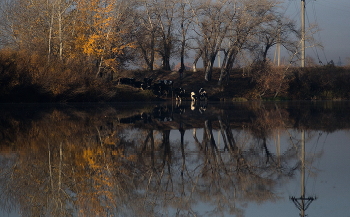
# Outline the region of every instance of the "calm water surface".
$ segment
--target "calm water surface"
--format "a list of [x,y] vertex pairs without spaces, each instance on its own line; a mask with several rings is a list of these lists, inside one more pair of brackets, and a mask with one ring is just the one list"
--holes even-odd
[[273,216],[296,217],[301,215],[350,217],[350,130],[350,102],[277,102],[215,103],[192,105],[188,101],[179,105],[175,103],[153,104],[120,104],[16,105],[0,104],[0,216],[206,216],[269,217]]

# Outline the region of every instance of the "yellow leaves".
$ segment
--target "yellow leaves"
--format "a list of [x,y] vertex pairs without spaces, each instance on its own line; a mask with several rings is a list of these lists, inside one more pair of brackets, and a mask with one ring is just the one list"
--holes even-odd
[[88,54],[89,55],[93,55],[100,56],[103,54],[104,50],[103,43],[101,43],[101,36],[100,36],[96,34],[92,34],[83,45],[83,49],[84,53]]
[[87,149],[83,151],[83,158],[86,162],[91,168],[96,169],[100,167],[99,162],[98,162],[101,157],[101,156],[103,153],[102,149],[101,148],[97,148],[93,150],[91,149]]
[[75,31],[77,33],[73,47],[76,49],[72,52],[80,51],[84,54],[101,61],[101,65],[116,71],[119,65],[117,61],[118,55],[123,55],[126,48],[135,48],[137,45],[125,43],[123,38],[125,34],[127,34],[129,30],[116,28],[115,26],[118,22],[116,14],[115,16],[116,1],[110,0],[101,1],[99,0],[83,0],[78,2],[77,9],[77,23]]

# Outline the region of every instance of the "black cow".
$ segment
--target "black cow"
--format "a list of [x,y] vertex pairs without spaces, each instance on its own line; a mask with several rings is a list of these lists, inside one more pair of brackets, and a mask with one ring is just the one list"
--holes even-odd
[[121,84],[134,85],[135,81],[135,78],[119,78],[119,82],[117,83]]
[[139,81],[135,81],[133,84],[134,87],[137,88],[142,88],[143,82]]
[[199,93],[199,98],[200,100],[204,100],[204,101],[208,99],[207,92],[202,88],[200,88]]
[[150,89],[151,89],[152,85],[152,83],[153,79],[151,78],[144,78],[144,82],[143,80],[141,87],[143,90]]

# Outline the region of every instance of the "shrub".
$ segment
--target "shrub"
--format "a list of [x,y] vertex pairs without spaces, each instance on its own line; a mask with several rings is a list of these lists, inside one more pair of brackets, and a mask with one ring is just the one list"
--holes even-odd
[[253,80],[255,83],[255,89],[260,98],[265,97],[270,98],[274,98],[281,94],[285,94],[287,90],[287,84],[288,82],[286,78],[286,71],[284,68],[280,67],[274,67],[269,63],[267,62],[265,63],[262,62],[257,64],[253,67]]

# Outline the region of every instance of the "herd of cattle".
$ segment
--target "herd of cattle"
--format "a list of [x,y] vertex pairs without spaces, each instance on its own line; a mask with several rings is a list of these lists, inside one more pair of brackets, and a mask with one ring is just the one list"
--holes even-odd
[[188,97],[190,97],[192,101],[206,101],[208,98],[206,91],[202,88],[199,89],[198,93],[196,92],[192,92],[188,95],[184,89],[180,87],[176,88],[173,88],[174,84],[173,81],[169,80],[159,80],[155,82],[154,83],[152,78],[146,78],[145,77],[143,81],[136,81],[135,78],[121,78],[118,80],[118,84],[124,84],[132,86],[136,88],[140,88],[143,90],[152,90],[153,93],[159,97],[163,97],[174,96],[177,101],[180,101],[185,99]]

